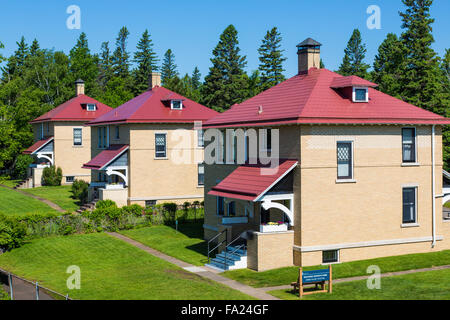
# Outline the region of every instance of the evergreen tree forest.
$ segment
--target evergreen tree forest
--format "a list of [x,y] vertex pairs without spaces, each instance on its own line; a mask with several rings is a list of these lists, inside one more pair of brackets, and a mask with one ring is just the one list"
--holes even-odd
[[[77,79],[85,80],[86,94],[114,108],[148,90],[149,77],[153,71],[161,72],[163,86],[197,102],[221,112],[285,80],[283,64],[286,60],[282,47],[282,33],[275,26],[264,32],[258,50],[258,70],[247,71],[247,57],[240,47],[238,30],[231,24],[218,36],[218,41],[211,54],[209,71],[203,76],[197,66],[190,73],[180,74],[176,62],[176,53],[168,47],[161,57],[155,52],[151,32],[144,29],[136,48],[130,48],[128,42],[130,33],[125,25],[119,30],[113,43],[108,41],[92,46],[86,33],[81,33],[70,52],[41,48],[38,39],[26,39],[22,36],[15,44],[15,50],[11,56],[5,56],[4,45],[0,40],[0,170],[13,170],[19,154],[33,143],[30,121],[75,96],[74,83]],[[378,90],[430,111],[450,118],[450,48],[441,57],[431,48],[434,41],[432,30],[434,19],[429,15],[433,0],[402,0],[406,10],[399,12],[402,23],[401,34],[389,33],[380,45],[374,60],[370,65],[366,58],[366,45],[359,30],[355,29],[351,34],[344,52],[342,62],[337,72],[343,75],[357,75],[379,84]],[[450,129],[443,129],[445,169],[450,169]]]

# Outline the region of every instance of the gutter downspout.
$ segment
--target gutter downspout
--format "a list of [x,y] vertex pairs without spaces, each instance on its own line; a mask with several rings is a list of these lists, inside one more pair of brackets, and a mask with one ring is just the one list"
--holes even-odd
[[434,248],[436,244],[436,216],[435,218],[436,212],[435,203],[436,199],[435,188],[435,125],[433,125],[432,128],[432,181],[432,248]]

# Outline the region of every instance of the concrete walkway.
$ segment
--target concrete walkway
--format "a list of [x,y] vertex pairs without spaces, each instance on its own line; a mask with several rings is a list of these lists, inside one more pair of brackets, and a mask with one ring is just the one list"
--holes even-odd
[[[36,290],[35,286],[31,283],[15,277],[14,276],[12,281],[13,287],[13,300],[36,300]],[[39,300],[56,300],[42,289],[39,292]],[[10,294],[9,284],[1,284],[0,282],[0,286],[2,285],[4,291]]]
[[[379,276],[383,277],[381,278],[386,277],[397,276],[422,272],[433,271],[439,270],[450,269],[450,265],[443,265],[445,266],[441,266],[419,269],[407,270],[403,271],[383,273]],[[341,283],[355,281],[364,280],[368,279],[371,275],[367,275],[363,276],[354,277],[338,279],[333,279],[333,284],[336,283]],[[277,290],[285,290],[293,288],[289,285],[282,285],[284,286],[266,287],[262,288],[265,292]]]
[[52,208],[60,212],[65,213],[66,211],[56,204],[48,200],[37,196],[26,192],[19,189],[16,189],[0,184],[0,187],[3,187],[20,193],[26,196],[33,198],[42,202],[46,204]]
[[195,266],[167,255],[123,235],[116,233],[107,233],[110,235],[143,250],[152,255],[182,268],[187,271],[194,273],[200,276],[222,284],[236,290],[260,300],[281,300],[265,292],[267,290],[260,288],[254,288],[241,283],[219,275],[219,271],[206,267],[201,267]]

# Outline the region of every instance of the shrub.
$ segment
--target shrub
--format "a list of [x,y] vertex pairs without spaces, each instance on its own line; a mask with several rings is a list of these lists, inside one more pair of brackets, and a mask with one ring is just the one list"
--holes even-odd
[[125,213],[134,215],[134,216],[138,217],[142,216],[144,212],[144,208],[141,206],[137,204],[131,204],[133,205],[121,207],[123,208],[122,209]]
[[83,204],[87,203],[88,199],[88,192],[89,184],[86,182],[82,180],[74,180],[74,181],[71,188],[74,198],[79,200],[81,204]]
[[26,179],[28,175],[28,170],[29,166],[33,163],[33,159],[31,156],[27,155],[19,155],[16,160],[15,166],[14,169],[13,174],[16,179]]
[[23,243],[25,239],[26,233],[26,227],[17,220],[13,218],[9,218],[2,214],[0,214],[0,251],[4,252],[12,249],[20,247]]
[[116,207],[117,209],[117,204],[113,201],[108,199],[106,200],[101,200],[96,203],[96,208],[98,209],[102,209],[110,207]]
[[178,207],[176,203],[163,203],[163,208],[166,222],[173,222],[175,221],[177,208]]
[[60,167],[56,168],[55,166],[52,166],[44,168],[42,176],[42,181],[43,185],[48,186],[59,186],[61,185],[62,177],[62,170]]

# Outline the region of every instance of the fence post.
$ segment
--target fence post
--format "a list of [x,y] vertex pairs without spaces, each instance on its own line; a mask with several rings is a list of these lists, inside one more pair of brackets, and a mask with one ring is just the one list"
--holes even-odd
[[14,300],[13,295],[13,285],[12,276],[10,272],[8,275],[8,276],[10,291],[10,296],[11,300]]
[[39,286],[37,281],[36,284],[36,300],[39,300]]

